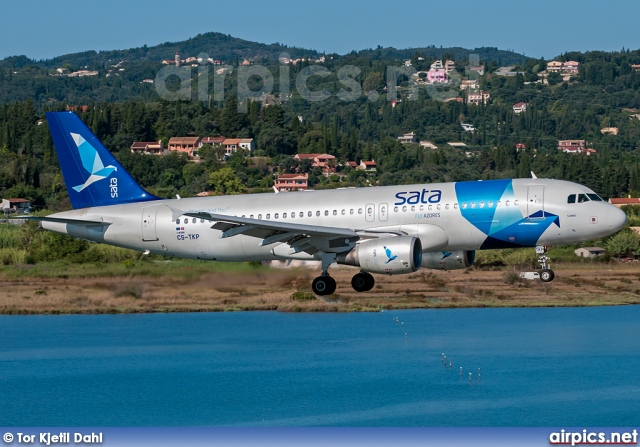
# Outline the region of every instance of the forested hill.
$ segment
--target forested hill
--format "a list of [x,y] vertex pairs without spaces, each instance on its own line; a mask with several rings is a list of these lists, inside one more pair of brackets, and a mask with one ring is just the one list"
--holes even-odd
[[[266,44],[248,41],[220,33],[213,32],[198,35],[183,42],[169,42],[158,45],[128,49],[96,52],[92,51],[63,55],[52,59],[36,61],[24,56],[13,56],[0,61],[0,103],[32,99],[40,106],[48,102],[61,101],[74,104],[95,101],[124,101],[133,99],[153,102],[157,97],[149,85],[140,85],[144,79],[153,79],[162,67],[162,60],[174,60],[177,51],[182,59],[195,58],[203,53],[227,66],[236,66],[246,60],[252,64],[271,65],[277,64],[280,56],[286,54],[292,59],[304,58],[313,60],[322,57],[317,51],[278,44]],[[382,62],[389,65],[402,65],[404,60],[420,55],[429,60],[445,58],[454,59],[461,62],[468,61],[470,53],[477,54],[481,60],[499,65],[516,65],[524,62],[528,59],[519,54],[494,48],[481,48],[470,50],[459,48],[439,48],[429,47],[399,50],[394,48],[382,48],[354,51],[346,55],[324,55],[326,59],[337,62],[356,59]],[[98,72],[90,76],[68,77],[59,73],[57,69],[67,69],[69,74],[81,70]]]
[[521,54],[492,47],[483,47],[472,49],[467,49],[458,47],[440,48],[433,46],[428,47],[404,49],[396,49],[392,47],[363,50],[355,53],[357,56],[369,58],[373,60],[381,60],[410,59],[417,54],[421,54],[430,59],[454,59],[458,61],[468,61],[471,54],[476,54],[480,61],[492,62],[500,66],[519,65],[525,63],[528,58]]
[[0,62],[0,66],[7,66],[11,65],[15,68],[22,68],[28,65],[50,68],[56,68],[67,64],[73,67],[99,67],[112,61],[126,60],[130,62],[141,61],[151,61],[160,62],[166,59],[173,59],[176,51],[182,55],[195,56],[203,52],[216,59],[231,62],[240,58],[240,62],[245,58],[278,58],[281,53],[286,52],[292,57],[317,57],[318,51],[286,46],[278,43],[270,44],[257,43],[215,32],[210,33],[200,34],[187,40],[178,42],[166,42],[162,44],[150,47],[146,45],[142,47],[121,50],[101,51],[87,51],[59,56],[52,59],[38,61],[30,59],[26,56],[9,57]]

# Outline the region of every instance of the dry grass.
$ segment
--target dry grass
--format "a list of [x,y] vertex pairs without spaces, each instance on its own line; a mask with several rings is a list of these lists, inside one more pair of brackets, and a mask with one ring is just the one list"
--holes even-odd
[[92,277],[0,277],[0,314],[52,313],[97,313],[252,310],[305,311],[374,311],[380,309],[421,308],[567,306],[640,304],[640,280],[637,267],[630,265],[578,266],[570,265],[555,265],[556,280],[549,284],[520,280],[513,269],[483,270],[468,269],[448,272],[424,270],[411,274],[391,277],[376,274],[376,286],[369,292],[357,293],[350,286],[350,278],[358,270],[346,267],[333,268],[329,271],[339,284],[333,296],[292,300],[295,291],[310,292],[310,282],[320,272],[311,270],[260,270],[241,272],[209,272],[205,270],[186,277],[148,275]]

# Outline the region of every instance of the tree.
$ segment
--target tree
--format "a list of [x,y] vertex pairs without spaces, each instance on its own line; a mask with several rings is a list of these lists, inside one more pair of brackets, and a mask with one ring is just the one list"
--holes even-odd
[[614,256],[640,256],[640,234],[639,234],[632,230],[628,229],[629,230],[622,231],[610,238],[606,245],[607,250]]
[[562,77],[559,73],[555,72],[553,72],[548,74],[547,79],[549,85],[555,85],[563,81]]
[[230,167],[226,167],[211,173],[208,182],[215,192],[224,195],[242,194],[245,190],[245,187],[235,173]]

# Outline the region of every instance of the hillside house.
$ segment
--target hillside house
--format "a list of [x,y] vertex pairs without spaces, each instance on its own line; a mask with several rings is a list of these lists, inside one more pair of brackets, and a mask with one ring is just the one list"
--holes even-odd
[[402,144],[417,143],[418,143],[418,139],[415,133],[411,132],[398,137],[397,138]]
[[197,151],[201,138],[199,137],[172,137],[169,141],[168,148],[170,151],[174,151],[180,153],[184,153],[191,157],[197,155]]
[[486,105],[490,98],[490,93],[488,92],[480,91],[482,92],[473,93],[469,93],[467,97],[467,104],[471,104],[478,105],[481,103]]
[[361,160],[361,162],[358,168],[367,172],[373,172],[377,171],[377,163],[373,160],[369,161],[365,161]]
[[8,209],[18,213],[26,213],[30,212],[30,201],[26,199],[22,198],[7,198],[2,200],[0,206],[0,210]]
[[519,114],[525,112],[527,108],[527,104],[523,102],[520,102],[513,105],[513,111],[514,113]]
[[547,63],[547,71],[548,73],[557,72],[559,73],[562,69],[563,65],[563,63],[558,61],[551,61]]
[[308,190],[308,174],[283,174],[279,175],[274,183],[274,187],[280,192],[285,192],[303,190]]
[[327,154],[296,154],[293,159],[299,160],[303,160],[307,159],[312,160],[312,167],[316,167],[321,169],[325,172],[335,172],[337,163],[335,161],[335,156]]
[[134,142],[131,147],[131,153],[135,153],[149,155],[163,155],[164,149],[162,146],[162,141],[156,142]]
[[562,71],[565,73],[569,73],[573,74],[574,73],[578,73],[579,69],[579,62],[573,61],[568,61],[563,63],[562,67]]

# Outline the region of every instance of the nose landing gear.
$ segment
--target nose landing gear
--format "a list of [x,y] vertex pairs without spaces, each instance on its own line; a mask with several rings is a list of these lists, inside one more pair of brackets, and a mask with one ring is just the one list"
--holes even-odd
[[547,255],[549,248],[548,246],[544,246],[536,246],[536,253],[538,256],[538,261],[541,267],[540,273],[534,272],[520,272],[520,278],[530,280],[539,279],[543,282],[548,282],[552,281],[555,277],[554,271],[550,269],[548,263],[549,259]]

